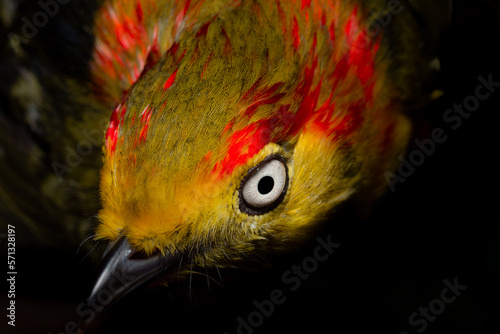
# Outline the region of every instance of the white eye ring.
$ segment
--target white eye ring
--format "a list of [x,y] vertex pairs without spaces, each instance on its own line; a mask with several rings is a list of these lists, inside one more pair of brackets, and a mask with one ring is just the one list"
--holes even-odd
[[272,159],[256,167],[250,172],[241,188],[241,196],[246,205],[258,209],[267,207],[275,203],[278,199],[283,197],[282,195],[287,184],[287,169],[284,163],[281,159]]

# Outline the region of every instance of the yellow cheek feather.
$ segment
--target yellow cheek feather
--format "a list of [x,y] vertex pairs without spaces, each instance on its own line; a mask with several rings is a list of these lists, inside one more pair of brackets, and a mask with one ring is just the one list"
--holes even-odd
[[349,158],[350,152],[349,148],[344,147],[317,132],[309,131],[302,133],[297,140],[289,166],[293,173],[290,178],[290,183],[283,210],[276,210],[273,214],[273,221],[268,231],[275,238],[286,241],[283,245],[304,240],[317,225],[318,221],[326,217],[337,204],[345,200],[354,192],[355,186],[361,176],[357,172],[357,162]]

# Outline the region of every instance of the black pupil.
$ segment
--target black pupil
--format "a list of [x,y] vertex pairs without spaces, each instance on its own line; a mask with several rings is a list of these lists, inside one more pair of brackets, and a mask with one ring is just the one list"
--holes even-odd
[[274,180],[273,178],[269,176],[266,176],[261,179],[260,180],[258,184],[258,189],[259,193],[263,194],[263,195],[267,194],[271,192],[274,186]]

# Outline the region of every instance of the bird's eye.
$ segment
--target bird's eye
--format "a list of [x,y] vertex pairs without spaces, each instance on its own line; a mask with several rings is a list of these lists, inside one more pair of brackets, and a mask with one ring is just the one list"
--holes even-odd
[[260,215],[269,212],[278,206],[284,198],[288,187],[288,171],[286,163],[282,157],[277,155],[271,155],[249,171],[242,181],[239,192],[240,201],[239,206],[241,211],[250,215]]

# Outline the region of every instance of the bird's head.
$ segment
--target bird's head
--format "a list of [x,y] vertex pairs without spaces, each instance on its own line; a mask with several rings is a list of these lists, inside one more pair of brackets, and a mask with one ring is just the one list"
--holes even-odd
[[[140,76],[115,109],[107,132],[101,182],[102,209],[96,235],[98,239],[112,241],[115,250],[108,252],[109,261],[96,289],[118,268],[141,271],[141,280],[148,278],[162,266],[166,268],[175,262],[176,273],[194,266],[216,267],[241,266],[249,258],[290,250],[302,242],[345,201],[355,198],[373,198],[385,184],[384,172],[391,169],[407,143],[409,124],[399,105],[393,99],[385,77],[384,54],[379,35],[371,38],[363,28],[361,11],[354,6],[335,2],[339,7],[334,10],[327,5],[309,8],[277,2],[264,8],[259,2],[245,1],[189,26],[163,53],[154,48],[158,58]],[[141,253],[137,264],[133,264],[133,254]],[[156,262],[143,263],[154,258]]]

